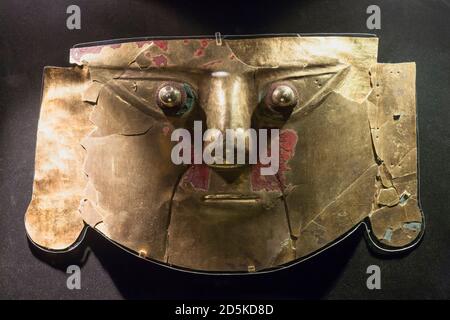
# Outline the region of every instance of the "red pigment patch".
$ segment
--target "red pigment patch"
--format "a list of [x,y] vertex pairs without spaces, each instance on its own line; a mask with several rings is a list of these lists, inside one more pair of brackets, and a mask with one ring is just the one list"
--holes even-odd
[[162,50],[165,51],[167,51],[168,47],[168,42],[164,40],[156,40],[152,42]]
[[188,39],[184,39],[186,40],[183,40],[183,44],[185,45],[189,44],[189,40]]
[[194,164],[189,168],[183,177],[182,184],[185,185],[190,184],[194,189],[203,191],[207,191],[209,187],[209,177],[210,173],[209,168],[206,164]]
[[206,48],[207,47],[209,43],[208,40],[204,39],[200,41],[200,45],[202,48]]
[[204,39],[199,41],[200,45],[200,48],[196,49],[194,53],[194,56],[199,57],[204,55],[205,54],[205,50],[208,46],[209,45],[209,41],[206,39]]
[[120,44],[114,44],[110,45],[110,48],[115,49],[116,49],[120,48],[122,44],[118,43]]
[[295,154],[295,150],[298,139],[297,133],[294,130],[288,129],[281,131],[280,136],[280,169],[279,167],[278,177],[283,187],[285,186],[285,177],[284,173],[291,170],[291,169],[288,165],[289,160],[292,159]]
[[203,56],[204,54],[204,50],[200,48],[198,49],[194,52],[194,56],[199,57],[199,56]]
[[279,139],[280,139],[279,169],[277,175],[261,175],[261,167],[268,167],[271,165],[263,165],[259,163],[252,167],[251,178],[252,191],[260,191],[264,190],[269,191],[280,191],[280,183],[282,191],[286,185],[285,173],[291,169],[288,165],[288,161],[295,155],[295,148],[298,140],[297,133],[293,130],[288,129],[286,130],[281,130]]
[[265,166],[259,163],[252,166],[251,177],[251,185],[252,191],[256,192],[265,190],[268,191],[280,191],[280,184],[278,180],[277,179],[276,175],[261,175],[261,168]]
[[164,136],[169,136],[167,135],[171,134],[172,130],[173,129],[168,126],[164,126],[162,129]]
[[100,53],[102,49],[105,46],[91,46],[93,47],[74,48],[73,48],[70,50],[71,58],[76,61],[79,62],[84,55],[89,54],[95,54]]
[[152,62],[158,67],[167,66],[167,58],[163,55],[159,55],[154,57],[153,56]]
[[140,48],[147,44],[149,44],[153,42],[151,41],[137,41],[139,42],[135,42],[138,48]]

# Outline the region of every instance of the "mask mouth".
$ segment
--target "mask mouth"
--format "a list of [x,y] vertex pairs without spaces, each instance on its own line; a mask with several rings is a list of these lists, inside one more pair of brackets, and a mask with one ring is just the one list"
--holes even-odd
[[215,164],[208,164],[209,167],[219,170],[223,170],[226,171],[230,169],[237,169],[246,167],[249,164],[236,164],[232,163],[222,164],[217,164],[213,163]]
[[235,194],[229,193],[218,193],[216,194],[209,194],[202,197],[202,201],[205,202],[212,202],[233,203],[256,203],[260,201],[260,197],[256,195]]

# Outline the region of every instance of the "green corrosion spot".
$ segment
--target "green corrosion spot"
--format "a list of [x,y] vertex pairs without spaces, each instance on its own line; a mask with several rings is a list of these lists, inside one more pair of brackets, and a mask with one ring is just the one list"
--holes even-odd
[[190,111],[195,103],[196,96],[195,95],[191,87],[187,84],[183,84],[183,87],[186,93],[186,100],[183,106],[177,111],[176,115],[180,116]]

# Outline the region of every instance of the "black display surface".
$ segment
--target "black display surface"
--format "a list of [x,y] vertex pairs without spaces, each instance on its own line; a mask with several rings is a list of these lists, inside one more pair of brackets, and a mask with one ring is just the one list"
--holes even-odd
[[[132,1],[128,0],[74,1],[0,0],[0,235],[0,298],[23,299],[217,298],[290,299],[312,298],[341,299],[450,299],[450,196],[450,1],[416,0],[390,1],[343,0],[337,1],[258,1],[254,3],[233,1],[222,2],[212,1]],[[141,260],[123,251],[93,231],[88,232],[84,244],[91,248],[88,255],[84,254],[84,246],[67,255],[44,254],[29,244],[25,232],[23,218],[31,196],[33,176],[37,125],[39,116],[42,72],[44,66],[69,66],[69,48],[78,43],[129,37],[211,35],[218,31],[224,34],[310,33],[374,33],[380,38],[378,62],[417,62],[417,97],[420,173],[420,198],[426,221],[425,238],[413,252],[393,257],[383,257],[372,254],[364,242],[362,228],[329,250],[303,263],[275,273],[243,276],[198,275],[176,271]],[[66,285],[67,265],[80,264],[81,259],[81,290],[69,290]],[[81,30],[67,30],[67,6],[77,4],[81,10]],[[381,8],[381,30],[367,30],[367,7],[374,4]],[[366,268],[377,264],[381,270],[381,290],[368,290]]]

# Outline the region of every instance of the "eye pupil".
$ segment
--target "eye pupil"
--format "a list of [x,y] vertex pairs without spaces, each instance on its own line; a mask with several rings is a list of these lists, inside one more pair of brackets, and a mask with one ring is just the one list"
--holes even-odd
[[194,91],[190,85],[186,83],[174,82],[165,82],[157,89],[156,94],[155,100],[157,105],[161,108],[162,112],[167,116],[174,117],[178,117],[182,116],[191,110],[194,105],[196,101],[196,95]]
[[170,85],[165,85],[159,90],[158,97],[163,107],[171,108],[176,107],[180,105],[182,101],[182,94],[180,89],[174,86]]
[[271,97],[273,104],[278,107],[286,107],[295,105],[297,102],[297,96],[295,92],[294,93],[294,89],[287,85],[278,85],[273,91]]

